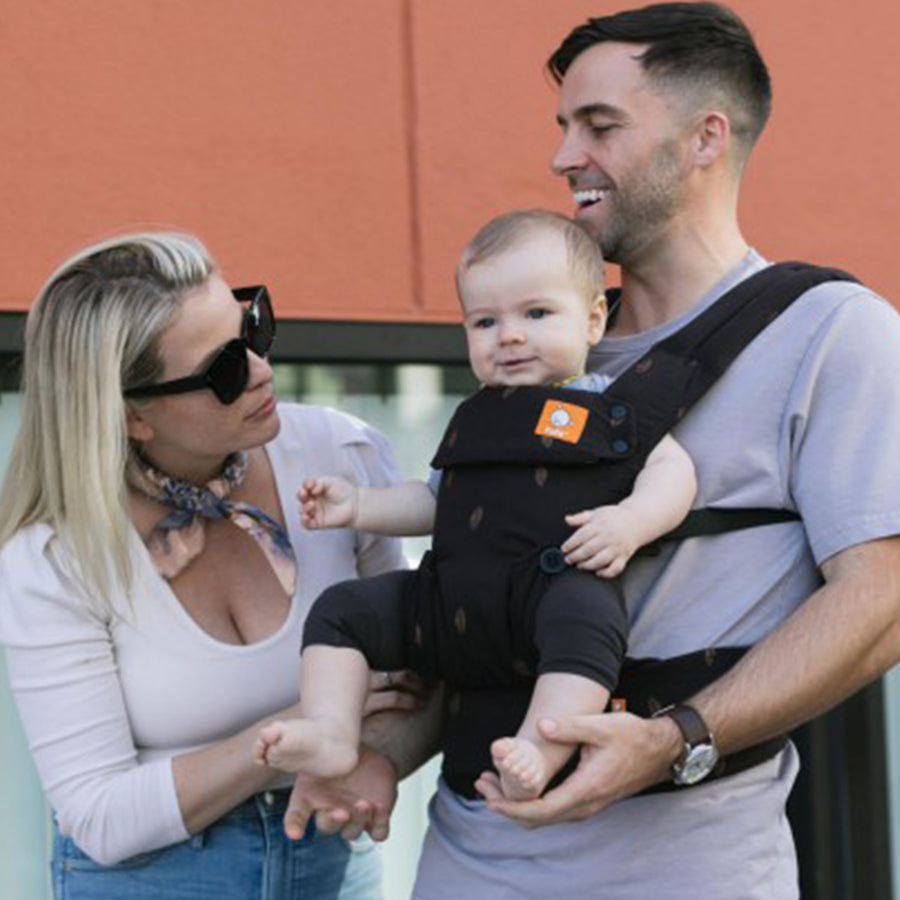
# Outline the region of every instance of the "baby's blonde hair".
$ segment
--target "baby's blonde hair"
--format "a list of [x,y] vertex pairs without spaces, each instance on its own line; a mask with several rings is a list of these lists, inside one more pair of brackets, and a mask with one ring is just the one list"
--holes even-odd
[[470,268],[508,250],[525,238],[539,232],[558,233],[565,240],[570,271],[574,280],[589,303],[603,292],[605,280],[603,256],[596,240],[577,222],[557,212],[538,209],[510,211],[492,219],[480,229],[464,248],[456,270],[457,294],[462,298],[462,279]]

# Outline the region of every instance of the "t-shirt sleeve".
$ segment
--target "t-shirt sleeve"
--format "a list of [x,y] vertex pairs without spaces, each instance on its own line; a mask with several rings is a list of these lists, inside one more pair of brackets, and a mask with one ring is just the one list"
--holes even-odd
[[185,839],[188,835],[179,810],[170,759],[139,764],[121,691],[111,637],[112,622],[101,613],[91,610],[80,586],[57,562],[58,545],[47,526],[30,526],[9,541],[0,554],[0,639],[4,646],[9,682],[32,754],[49,803],[56,812],[61,833],[72,837],[82,850],[101,864],[108,864]]
[[897,376],[897,362],[900,357],[900,317],[891,306],[868,292],[858,292],[837,307],[819,327],[798,372],[788,404],[789,419],[784,424],[790,459],[790,492],[802,517],[817,564],[853,545],[900,533],[900,467],[896,463],[900,440],[900,380]]

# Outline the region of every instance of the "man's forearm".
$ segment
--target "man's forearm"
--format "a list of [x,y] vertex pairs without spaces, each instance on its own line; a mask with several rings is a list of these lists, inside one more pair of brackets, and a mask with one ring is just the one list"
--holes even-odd
[[725,754],[788,731],[822,713],[883,674],[900,659],[900,538],[890,538],[854,546],[829,559],[822,567],[826,582],[788,620],[750,651],[729,673],[696,695],[691,702],[700,711]]
[[[736,667],[691,699],[713,732],[722,751],[727,754],[785,732],[826,710],[886,671],[900,659],[900,538],[890,538],[847,549],[822,565],[827,582],[784,623],[744,657]],[[565,718],[543,733],[548,739],[588,745],[590,754],[583,753],[574,775],[536,801],[517,802],[506,800],[490,775],[478,780],[491,808],[528,826],[581,819],[666,778],[684,743],[670,717],[643,719],[625,712]]]
[[363,742],[392,761],[400,779],[405,778],[430,759],[438,751],[440,728],[440,720],[443,703],[443,686],[432,691],[422,708],[415,713],[387,711],[368,716],[364,721],[362,733]]

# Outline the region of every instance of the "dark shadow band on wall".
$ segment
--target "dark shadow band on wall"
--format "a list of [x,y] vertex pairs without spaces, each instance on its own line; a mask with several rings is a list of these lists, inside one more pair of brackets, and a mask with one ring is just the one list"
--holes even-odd
[[287,320],[278,322],[278,332],[273,354],[275,361],[361,362],[378,361],[383,362],[449,364],[468,362],[463,327],[455,324],[431,324],[310,320]]
[[6,355],[16,353],[21,353],[23,347],[26,316],[24,313],[0,313],[0,354]]
[[[365,363],[369,362],[402,363],[465,364],[467,360],[466,343],[462,326],[453,324],[426,324],[383,322],[356,322],[321,320],[280,320],[272,355],[273,362]],[[25,313],[0,313],[0,389],[11,390],[17,388],[19,363],[24,341]]]

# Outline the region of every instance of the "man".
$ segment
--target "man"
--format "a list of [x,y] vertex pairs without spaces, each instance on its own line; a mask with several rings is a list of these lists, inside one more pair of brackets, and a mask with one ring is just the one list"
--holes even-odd
[[[490,808],[440,790],[433,803],[416,898],[544,898],[552,892],[616,900],[699,898],[706,900],[781,900],[798,897],[795,854],[783,810],[799,764],[792,746],[726,779],[713,779],[716,749],[723,757],[784,733],[838,702],[890,668],[900,657],[900,473],[894,460],[900,440],[900,384],[894,369],[900,350],[900,320],[893,309],[859,284],[832,281],[802,296],[754,341],[673,432],[695,460],[700,488],[697,507],[788,509],[799,513],[799,520],[669,544],[658,557],[633,562],[623,577],[630,622],[629,655],[665,658],[723,645],[753,647],[728,673],[689,699],[690,711],[650,718],[613,713],[545,723],[545,736],[584,745],[578,769],[561,786],[527,804],[504,801],[491,774],[478,781]],[[676,2],[591,20],[571,33],[548,64],[560,84],[558,117],[563,136],[553,169],[570,181],[579,219],[595,233],[606,257],[622,266],[623,291],[617,322],[592,359],[592,368],[616,377],[653,345],[686,324],[735,284],[767,265],[747,244],[736,221],[741,174],[769,113],[769,75],[744,24],[728,10],[712,4]],[[633,796],[672,778],[700,780],[694,787]],[[553,828],[510,829],[506,816],[530,826],[557,823]]]
[[[698,506],[784,508],[799,511],[804,523],[792,522],[682,542],[656,560],[634,563],[624,577],[630,617],[629,655],[668,658],[707,646],[755,645],[735,667],[690,700],[723,756],[789,730],[837,703],[894,665],[900,651],[900,477],[893,459],[900,434],[900,399],[894,367],[900,345],[898,318],[888,306],[859,285],[833,282],[807,292],[758,338],[674,432],[695,460],[700,486]],[[618,321],[593,358],[594,368],[613,376],[765,263],[746,243],[737,223],[737,201],[743,168],[769,114],[769,77],[748,31],[732,12],[712,4],[674,2],[593,20],[571,32],[548,63],[560,86],[558,119],[564,135],[553,168],[570,182],[579,220],[595,233],[606,257],[622,266],[623,289]],[[623,866],[605,849],[594,856],[603,897],[675,897],[797,897],[795,860],[783,808],[798,766],[791,746],[768,762],[720,781],[609,805],[667,778],[683,759],[685,737],[670,716],[648,719],[612,714],[551,723],[546,735],[587,745],[579,770],[560,788],[527,805],[502,802],[490,777],[481,780],[493,808],[532,826],[595,815],[628,839],[614,848],[632,858]]]

